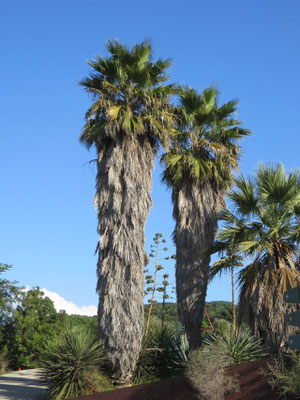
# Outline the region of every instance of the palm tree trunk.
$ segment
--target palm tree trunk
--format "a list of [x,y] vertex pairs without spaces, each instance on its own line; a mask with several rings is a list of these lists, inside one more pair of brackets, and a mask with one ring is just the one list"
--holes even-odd
[[234,274],[234,267],[231,267],[231,271],[232,289],[232,304],[233,322],[233,333],[235,336],[236,332],[236,321],[235,304],[235,291]]
[[201,346],[201,329],[207,286],[210,257],[205,254],[207,249],[213,244],[217,228],[217,220],[216,215],[219,210],[224,206],[223,193],[217,191],[214,185],[208,183],[205,185],[187,185],[178,190],[173,189],[172,198],[174,208],[173,215],[176,222],[174,233],[174,239],[176,246],[176,286],[178,310],[180,321],[184,324],[190,344],[191,349]]
[[[240,298],[240,320],[248,323],[251,328],[254,335],[263,340],[263,342],[271,348],[274,348],[274,344],[278,348],[287,347],[289,336],[294,334],[298,331],[296,327],[289,326],[288,318],[288,314],[300,309],[299,304],[288,304],[284,302],[283,294],[279,292],[278,285],[273,287],[272,292],[265,286],[263,282],[258,282],[256,287],[252,294],[247,296],[247,298]],[[294,286],[286,287],[289,289],[300,284],[300,275],[299,273],[294,282]]]
[[150,194],[152,186],[152,169],[154,165],[154,157],[151,145],[143,137],[129,136],[124,135],[122,139],[108,139],[107,143],[98,147],[98,167],[95,204],[98,210],[99,255],[97,271],[98,276],[97,291],[99,295],[98,315],[100,336],[110,359],[117,379],[122,380],[130,380],[138,359],[144,330],[144,310],[143,306],[144,286],[144,276],[143,271],[147,257],[144,248],[145,239],[144,234],[146,218],[152,205]]

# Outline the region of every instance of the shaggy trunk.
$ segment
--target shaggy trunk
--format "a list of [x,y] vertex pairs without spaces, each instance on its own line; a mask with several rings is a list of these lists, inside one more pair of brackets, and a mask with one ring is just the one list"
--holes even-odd
[[[287,304],[284,302],[282,294],[278,290],[278,285],[274,285],[274,289],[271,291],[266,289],[264,283],[259,282],[256,287],[251,296],[247,296],[247,299],[241,299],[240,315],[239,316],[240,321],[245,321],[252,328],[253,334],[262,339],[266,344],[272,348],[275,346],[280,348],[288,346],[288,337],[296,333],[297,328],[288,325],[288,314],[299,309],[300,309],[300,304]],[[298,284],[300,286],[300,275],[299,273]],[[297,286],[297,282],[295,282],[295,286]]]
[[201,343],[201,329],[207,286],[210,257],[206,256],[206,251],[214,242],[215,235],[217,230],[217,221],[216,214],[224,205],[223,192],[218,192],[214,186],[209,184],[187,185],[178,190],[173,190],[172,199],[174,206],[173,215],[176,221],[174,235],[174,239],[176,246],[176,284],[178,311],[180,321],[184,324],[191,348],[193,349],[199,347]]
[[97,272],[98,276],[97,292],[99,293],[99,303],[98,312],[100,336],[110,359],[117,379],[122,380],[130,380],[134,371],[141,347],[144,328],[144,275],[143,271],[147,255],[144,250],[144,233],[146,218],[152,205],[150,194],[152,186],[152,170],[154,166],[153,148],[144,137],[128,136],[124,135],[121,139],[109,139],[106,144],[99,146],[98,168],[95,203],[98,210],[98,230],[100,237],[98,248],[99,256]]

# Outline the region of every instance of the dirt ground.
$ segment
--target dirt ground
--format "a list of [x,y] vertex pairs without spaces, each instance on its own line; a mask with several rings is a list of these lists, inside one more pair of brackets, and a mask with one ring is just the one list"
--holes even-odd
[[29,370],[15,371],[0,377],[0,400],[32,400],[45,399],[44,391],[45,387],[42,382],[39,369],[31,369]]
[[[147,384],[119,389],[110,392],[98,393],[91,395],[79,397],[82,400],[170,400],[197,400],[197,393],[193,389],[186,378],[182,377],[178,377]],[[228,374],[237,374],[240,381],[240,392],[226,395],[224,400],[277,400],[276,394],[272,391],[271,387],[267,384],[267,380],[258,373],[262,368],[266,368],[267,363],[271,359],[265,359],[230,367]]]

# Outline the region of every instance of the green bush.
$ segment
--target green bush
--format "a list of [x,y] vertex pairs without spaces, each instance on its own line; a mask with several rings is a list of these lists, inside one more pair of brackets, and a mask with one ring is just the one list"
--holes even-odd
[[268,383],[276,390],[278,394],[284,398],[295,399],[296,400],[300,399],[300,355],[295,353],[290,354],[285,356],[281,355],[272,363],[268,363],[268,370],[261,373],[268,378]]
[[1,354],[0,352],[0,376],[5,374],[9,372],[9,368],[10,362],[9,360],[6,352],[2,352]]
[[70,329],[61,337],[48,344],[41,360],[43,369],[43,374],[44,380],[48,387],[48,399],[67,399],[96,391],[100,391],[110,386],[109,379],[100,371],[105,367],[107,360],[103,347],[99,342],[95,340],[90,331],[82,327],[78,327]]
[[210,335],[210,338],[204,340],[204,347],[209,348],[218,345],[220,353],[225,356],[230,360],[230,365],[234,365],[239,364],[244,362],[253,361],[265,357],[267,354],[261,345],[261,341],[252,336],[249,330],[243,331],[239,330],[236,334],[231,333],[224,335],[220,335],[214,334]]
[[231,392],[235,392],[239,390],[239,385],[236,377],[228,376],[225,373],[225,368],[230,362],[230,358],[226,355],[222,354],[222,347],[218,344],[204,349],[203,347],[191,352],[189,361],[186,370],[186,374],[192,385],[199,393],[199,399],[212,400],[223,400],[225,394]]
[[58,336],[64,330],[65,324],[65,315],[56,311],[53,302],[48,298],[43,298],[43,293],[37,287],[22,294],[22,299],[13,312],[10,319],[5,326],[5,343],[10,361],[11,369],[17,369],[36,368],[40,366],[40,358],[47,342]]
[[176,331],[169,326],[162,328],[160,324],[153,324],[154,320],[151,325],[147,336],[143,341],[142,349],[136,368],[134,376],[134,381],[136,384],[158,380],[177,375],[182,372],[187,362],[188,343],[186,337],[181,333]]
[[217,334],[220,335],[229,335],[232,329],[232,324],[228,321],[224,319],[219,319],[219,318],[215,320],[214,324],[214,328]]

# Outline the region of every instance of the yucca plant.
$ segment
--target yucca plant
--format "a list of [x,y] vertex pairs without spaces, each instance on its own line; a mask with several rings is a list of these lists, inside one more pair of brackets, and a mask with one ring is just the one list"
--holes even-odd
[[187,363],[188,361],[190,347],[189,349],[189,343],[187,335],[184,329],[182,328],[178,328],[178,326],[176,326],[176,339],[178,351],[180,355],[180,359],[183,360],[183,363]]
[[43,377],[45,382],[48,387],[47,398],[53,400],[67,399],[100,390],[109,386],[109,380],[101,372],[107,361],[105,353],[102,344],[95,340],[90,331],[82,327],[77,327],[72,329],[68,329],[65,335],[48,344],[42,357]]
[[149,382],[155,380],[166,378],[180,374],[187,362],[187,353],[188,349],[187,338],[184,338],[169,327],[165,325],[162,329],[160,325],[152,324],[146,337],[143,342],[143,346],[137,365],[135,372],[135,383]]
[[213,334],[208,338],[204,340],[204,344],[207,350],[209,350],[213,347],[218,346],[221,358],[223,356],[228,358],[230,365],[236,365],[244,362],[253,361],[264,357],[268,354],[261,345],[261,341],[254,336],[252,336],[249,330],[242,331],[238,330],[236,334],[232,333],[224,335]]

